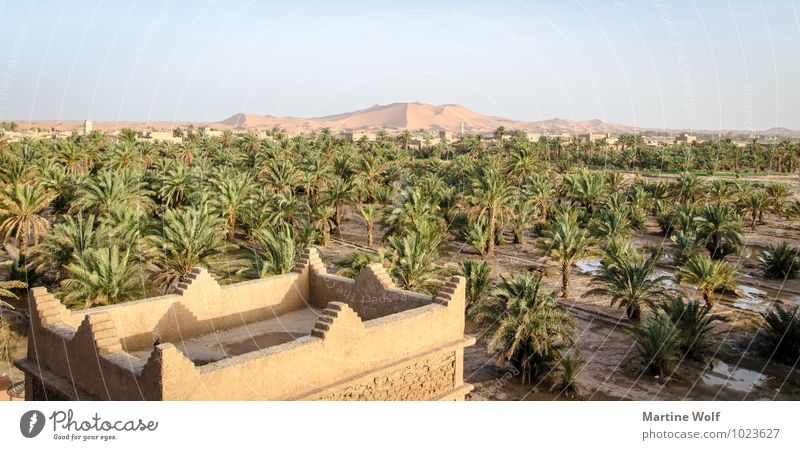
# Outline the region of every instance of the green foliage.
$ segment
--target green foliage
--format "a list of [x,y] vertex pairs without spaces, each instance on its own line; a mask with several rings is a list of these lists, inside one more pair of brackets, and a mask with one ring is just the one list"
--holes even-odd
[[462,261],[459,267],[460,274],[466,278],[466,306],[468,312],[482,300],[484,293],[490,282],[490,276],[491,268],[487,262],[483,260],[469,259]]
[[788,246],[790,245],[784,241],[778,244],[770,244],[767,249],[763,250],[758,258],[760,268],[764,277],[775,279],[781,279],[794,278],[800,268],[798,257],[798,249]]
[[673,295],[669,301],[660,304],[661,308],[667,316],[678,335],[678,347],[683,356],[703,362],[711,347],[711,342],[708,336],[715,322],[724,320],[721,315],[711,314],[711,304],[702,305],[697,301],[686,301],[679,295]]
[[638,348],[644,360],[645,370],[661,377],[667,374],[673,369],[676,359],[676,351],[681,343],[679,333],[675,330],[669,317],[665,314],[656,312],[645,316],[633,333]]
[[764,322],[764,326],[762,333],[769,347],[770,355],[781,360],[791,363],[796,363],[800,355],[800,307],[796,306],[785,310],[780,304],[776,303],[771,310],[763,314]]
[[534,276],[527,272],[513,274],[510,278],[502,277],[500,282],[487,299],[476,306],[475,319],[483,331],[483,337],[487,342],[489,351],[498,351],[498,359],[508,362],[520,372],[523,383],[529,383],[539,379],[561,360],[561,350],[570,346],[575,325],[575,320],[563,307],[559,306],[553,293],[543,293],[541,283],[541,276]]

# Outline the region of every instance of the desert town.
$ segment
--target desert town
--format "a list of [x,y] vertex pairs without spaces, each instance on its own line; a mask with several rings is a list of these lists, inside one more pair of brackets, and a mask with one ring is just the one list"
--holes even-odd
[[[413,103],[380,106],[315,120],[238,114],[216,123],[3,122],[0,140],[0,202],[2,338],[0,369],[5,397],[17,399],[242,399],[307,398],[525,400],[561,399],[710,400],[800,399],[800,377],[796,369],[800,348],[798,254],[800,246],[799,133],[788,130],[720,133],[646,130],[594,121],[522,122],[477,114],[461,106]],[[278,361],[307,375],[302,385],[244,391],[222,380]],[[388,292],[405,293],[379,313],[329,290],[355,281],[356,297],[385,298]],[[392,325],[411,333],[393,346],[369,347],[362,329],[388,340]],[[360,365],[315,372],[343,346]],[[205,319],[192,280],[202,279],[207,292],[199,297],[220,310]],[[110,376],[119,390],[97,390],[101,378]],[[88,383],[71,380],[67,366],[78,367]],[[286,292],[290,284],[300,296],[262,297],[268,292]],[[308,282],[310,263],[325,286]],[[172,320],[164,307],[185,311]],[[255,288],[251,283],[272,283],[281,288]],[[170,379],[152,378],[170,368]]]

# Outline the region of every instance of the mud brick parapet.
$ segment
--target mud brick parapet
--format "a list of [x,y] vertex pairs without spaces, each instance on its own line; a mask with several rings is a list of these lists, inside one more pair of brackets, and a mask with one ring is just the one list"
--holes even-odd
[[[72,312],[42,287],[30,290],[31,324],[28,358],[15,362],[26,374],[26,395],[27,399],[85,400],[204,400],[335,399],[462,399],[472,386],[463,383],[463,348],[475,341],[464,336],[465,280],[454,276],[433,297],[399,289],[381,264],[368,265],[355,280],[328,274],[316,249],[307,249],[290,273],[221,287],[205,269],[196,268],[180,282],[174,294]],[[280,322],[283,315],[301,312],[317,319],[305,331],[284,343],[224,355],[208,361],[197,362],[185,352],[184,342],[272,320]]]

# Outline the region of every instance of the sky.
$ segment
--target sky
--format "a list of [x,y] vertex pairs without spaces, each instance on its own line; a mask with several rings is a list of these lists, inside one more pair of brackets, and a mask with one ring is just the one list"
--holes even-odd
[[0,1],[0,119],[186,120],[217,121],[238,113],[315,117],[361,109],[376,104],[411,101],[461,104],[480,113],[530,121],[558,118],[589,120],[657,128],[761,130],[777,126],[800,129],[800,1],[665,1],[467,1],[254,1],[174,0],[136,1]]

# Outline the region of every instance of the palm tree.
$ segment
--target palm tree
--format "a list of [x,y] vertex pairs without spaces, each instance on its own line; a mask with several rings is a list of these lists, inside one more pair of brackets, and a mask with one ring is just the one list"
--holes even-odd
[[160,178],[161,186],[157,193],[168,207],[175,208],[180,207],[188,197],[191,179],[191,170],[185,164],[179,163],[175,163],[170,165],[166,171]]
[[514,273],[510,278],[502,277],[500,283],[490,294],[488,298],[476,306],[475,318],[488,342],[489,351],[499,350],[498,359],[508,362],[520,372],[523,383],[528,383],[539,378],[556,363],[561,359],[561,350],[571,345],[575,322],[571,315],[557,303],[554,293],[542,293],[541,275],[535,276],[527,272]]
[[782,279],[794,278],[800,268],[800,260],[798,260],[798,252],[800,249],[791,247],[785,240],[779,244],[770,244],[767,249],[762,251],[758,259],[760,268],[765,278]]
[[663,303],[659,306],[666,314],[678,334],[678,346],[685,356],[702,362],[711,345],[708,335],[712,329],[715,322],[724,320],[722,316],[711,314],[711,304],[702,305],[697,301],[685,301],[681,295],[675,295],[670,297],[669,301]]
[[194,267],[203,266],[213,271],[221,267],[223,263],[228,267],[236,264],[236,260],[228,257],[227,252],[233,247],[225,241],[223,220],[217,216],[196,208],[179,210],[169,209],[165,211],[163,234],[152,238],[151,246],[153,250],[152,261],[157,268],[153,281],[165,293],[171,292],[177,285],[179,281],[188,275]]
[[[25,289],[28,287],[27,283],[17,280],[6,280],[4,281],[0,281],[0,307],[6,308],[12,310],[16,309],[13,306],[1,300],[4,298],[15,300],[19,297],[11,290],[16,289]],[[11,266],[13,262],[11,261],[0,262],[0,267],[7,266]]]
[[372,204],[362,206],[359,210],[359,213],[364,220],[367,233],[367,246],[372,247],[374,240],[374,225],[380,218],[382,214],[382,211]]
[[490,265],[485,260],[471,259],[465,259],[459,266],[459,273],[466,278],[466,307],[468,311],[475,305],[479,304],[483,297],[484,292],[488,286],[490,281],[489,277],[491,270]]
[[487,231],[488,238],[487,253],[488,258],[494,256],[495,243],[493,238],[499,224],[504,216],[509,212],[514,193],[513,188],[506,177],[500,171],[495,164],[488,164],[473,178],[470,196],[473,206],[469,214],[474,218],[486,216],[488,230]]
[[436,265],[438,258],[438,247],[442,240],[442,236],[427,236],[420,232],[413,232],[403,237],[393,236],[389,237],[389,246],[391,250],[391,258],[394,262],[392,274],[402,288],[413,291],[432,293],[440,284],[437,279],[439,271]]
[[659,255],[655,254],[647,258],[629,246],[626,250],[606,254],[601,263],[599,273],[592,278],[591,285],[595,287],[586,292],[584,296],[606,296],[611,298],[611,306],[624,306],[628,320],[639,320],[643,306],[649,303],[656,303],[658,299],[666,298],[666,293],[663,283],[671,278],[667,275],[653,276],[653,267]]
[[54,267],[61,271],[74,257],[80,257],[87,249],[106,247],[113,238],[113,229],[103,224],[96,225],[95,216],[91,214],[85,215],[81,213],[75,215],[67,215],[63,218],[64,222],[55,224],[51,232],[35,252],[40,272],[50,267]]
[[770,197],[763,191],[759,190],[753,192],[740,203],[740,209],[744,212],[749,212],[751,216],[751,231],[755,230],[757,220],[759,220],[765,211],[768,210],[771,205]]
[[254,201],[254,194],[252,185],[249,178],[240,175],[224,174],[220,173],[212,182],[214,193],[210,200],[210,204],[211,210],[220,216],[225,220],[228,232],[227,239],[232,243],[235,239],[237,222],[243,211],[251,206]]
[[261,253],[255,253],[255,259],[256,267],[260,277],[287,273],[292,270],[296,262],[299,253],[291,227],[285,225],[276,230],[268,229],[258,230],[254,235],[256,242],[261,249]]
[[139,295],[146,291],[141,274],[141,267],[131,261],[128,251],[121,252],[117,246],[87,250],[82,255],[66,266],[67,277],[60,283],[65,293],[64,299],[67,303],[78,305],[82,304],[86,308],[96,305],[111,304],[130,299]]
[[333,219],[335,215],[335,209],[329,206],[325,206],[317,209],[317,210],[314,214],[314,226],[316,230],[322,234],[322,240],[321,244],[324,248],[328,244],[331,230],[335,228],[335,223]]
[[706,304],[713,304],[712,292],[719,290],[730,290],[734,289],[735,269],[728,263],[724,261],[715,261],[705,255],[696,255],[689,258],[684,265],[680,267],[676,279],[681,283],[685,283],[695,285],[702,293]]
[[575,216],[567,213],[561,213],[542,233],[539,242],[549,256],[560,263],[562,279],[562,297],[566,298],[569,296],[570,274],[571,267],[577,259],[587,256],[594,250],[594,240],[588,236],[586,230],[582,230],[578,225]]
[[354,204],[356,200],[356,190],[352,182],[338,177],[328,187],[325,192],[326,200],[332,202],[335,210],[334,219],[339,234],[341,234],[341,227],[343,222],[344,212],[344,208]]
[[122,208],[138,209],[148,211],[153,209],[153,200],[148,196],[152,193],[146,188],[146,184],[139,175],[131,172],[124,172],[120,174],[109,171],[104,171],[97,174],[86,183],[79,187],[70,209],[71,212],[87,211],[94,214],[98,217],[109,213],[115,209]]
[[23,255],[27,252],[28,244],[31,239],[34,245],[38,244],[40,238],[47,230],[50,222],[40,214],[47,208],[55,196],[39,186],[24,184],[14,184],[7,187],[0,194],[0,234],[6,242],[12,235],[16,240]]
[[712,204],[705,207],[700,211],[700,215],[697,219],[697,226],[700,237],[705,241],[706,248],[709,252],[713,260],[719,260],[730,254],[736,253],[743,242],[741,232],[741,223],[739,215],[732,207],[722,204]]
[[683,265],[690,257],[696,254],[701,245],[700,241],[696,233],[691,230],[683,231],[685,230],[678,229],[671,235],[670,239],[674,244],[673,259],[676,265]]
[[354,251],[346,255],[345,256],[342,261],[343,268],[337,271],[337,275],[343,276],[353,279],[357,278],[364,268],[373,263],[383,263],[383,256],[381,251],[377,254]]

